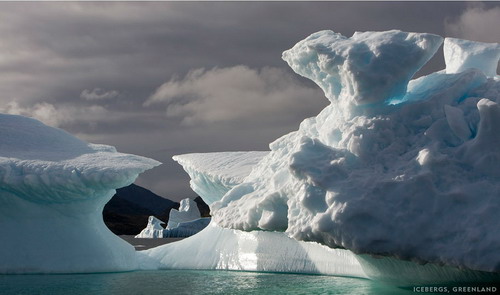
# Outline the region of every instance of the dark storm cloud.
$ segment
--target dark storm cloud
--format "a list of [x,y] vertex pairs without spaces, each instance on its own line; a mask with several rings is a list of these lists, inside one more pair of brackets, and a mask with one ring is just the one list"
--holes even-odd
[[[171,117],[179,117],[184,125],[234,121],[239,122],[254,122],[258,118],[260,123],[264,122],[273,125],[283,120],[292,122],[296,118],[308,113],[312,114],[325,104],[320,98],[322,95],[319,89],[305,86],[297,79],[286,71],[272,67],[265,67],[259,70],[252,69],[246,66],[236,66],[224,68],[214,68],[210,70],[198,69],[191,71],[182,80],[173,79],[161,85],[144,105],[167,104],[166,116]],[[281,116],[274,115],[283,112]]]
[[[186,2],[43,2],[3,3],[0,8],[0,110],[35,117],[55,126],[59,126],[89,141],[114,145],[121,151],[152,157],[166,163],[140,177],[139,183],[172,198],[194,195],[188,188],[188,179],[182,169],[170,159],[172,154],[232,150],[267,150],[268,143],[285,133],[296,129],[303,118],[316,114],[328,102],[315,86],[292,73],[281,59],[281,53],[314,31],[330,29],[350,37],[354,31],[399,29],[409,31],[449,34],[466,37],[489,25],[481,20],[486,19],[494,22],[498,4],[485,3],[480,10],[471,10],[472,6],[462,2]],[[232,97],[219,88],[200,99],[211,85],[223,88],[228,79],[214,72],[214,68],[233,72],[230,80],[241,85],[251,75],[259,98],[251,98],[251,92],[241,87],[232,87]],[[261,74],[266,66],[276,70],[283,86],[267,97],[263,95],[267,77]],[[161,104],[144,104],[149,99],[160,92],[162,85],[177,97],[159,96]],[[438,70],[444,66],[442,56],[438,55],[421,73]],[[201,68],[205,68],[205,75],[189,82],[185,77],[188,73]],[[165,85],[174,80],[184,89],[177,92]],[[218,113],[218,109],[228,104],[233,106]],[[270,102],[267,111],[263,111],[266,103]],[[243,110],[237,106],[248,103]],[[305,101],[312,102],[303,107]]]

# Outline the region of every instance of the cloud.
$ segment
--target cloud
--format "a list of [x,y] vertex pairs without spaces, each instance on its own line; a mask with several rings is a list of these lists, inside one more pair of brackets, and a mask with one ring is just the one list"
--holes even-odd
[[148,106],[157,103],[163,103],[167,105],[166,113],[168,117],[175,117],[182,118],[183,123],[189,125],[227,121],[233,121],[260,120],[271,121],[286,117],[295,116],[297,122],[306,117],[306,113],[316,109],[327,102],[319,88],[306,86],[288,72],[280,68],[266,67],[259,70],[240,65],[234,67],[192,70],[182,79],[174,78],[160,86],[144,105]]
[[46,124],[55,127],[59,127],[80,121],[90,121],[94,118],[103,116],[107,113],[106,109],[100,106],[94,106],[78,107],[70,105],[62,106],[58,106],[45,102],[37,103],[31,107],[22,107],[16,101],[12,101],[2,108],[0,108],[0,112],[9,114],[20,115],[34,118],[41,121]]
[[499,42],[500,38],[500,7],[498,6],[490,8],[485,8],[485,6],[480,4],[470,5],[457,19],[445,21],[445,31],[450,36],[483,42]]
[[119,94],[119,92],[115,90],[106,91],[100,88],[94,88],[93,90],[89,90],[87,89],[83,90],[81,94],[80,95],[81,98],[87,100],[102,100],[111,99],[117,97]]

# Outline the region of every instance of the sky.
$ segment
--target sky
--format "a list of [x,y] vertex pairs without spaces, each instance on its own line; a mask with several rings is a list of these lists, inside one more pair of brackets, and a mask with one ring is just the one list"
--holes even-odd
[[[63,129],[86,141],[114,146],[121,152],[137,154],[161,161],[162,165],[141,175],[136,183],[172,200],[197,196],[189,187],[189,178],[180,166],[171,159],[172,155],[197,152],[268,150],[268,144],[280,136],[297,129],[303,119],[315,115],[327,105],[327,100],[316,85],[293,73],[281,59],[281,53],[314,32],[329,29],[349,37],[356,31],[377,31],[393,29],[430,33],[485,42],[500,42],[500,2],[175,2],[0,2],[0,112],[34,117],[49,125]],[[416,75],[422,75],[444,68],[442,53],[438,54]]]

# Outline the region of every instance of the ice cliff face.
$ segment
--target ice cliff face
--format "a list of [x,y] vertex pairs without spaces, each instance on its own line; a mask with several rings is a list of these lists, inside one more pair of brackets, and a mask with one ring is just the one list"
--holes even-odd
[[220,200],[211,204],[212,217],[219,226],[247,231],[281,231],[298,240],[319,242],[332,248],[345,248],[359,254],[374,254],[421,262],[430,262],[485,271],[500,271],[500,236],[497,232],[500,222],[496,215],[500,207],[500,108],[497,103],[500,98],[500,83],[495,71],[500,52],[498,45],[453,39],[445,39],[446,70],[413,80],[412,76],[432,57],[443,41],[440,36],[396,31],[355,33],[350,39],[330,31],[321,31],[308,37],[283,54],[283,58],[295,72],[316,82],[331,102],[318,116],[304,120],[298,131],[285,135],[269,145],[272,152],[262,158],[243,181],[229,190]]
[[94,272],[128,270],[136,268],[137,264],[133,247],[111,233],[104,224],[102,218],[102,210],[105,204],[115,194],[115,188],[123,187],[133,182],[138,174],[160,164],[156,161],[137,156],[118,153],[113,147],[86,143],[61,130],[47,126],[38,121],[20,116],[0,114],[0,237],[0,273],[75,272]]
[[190,185],[193,190],[202,197],[205,202],[209,205],[214,202],[219,200],[232,188],[243,181],[243,180],[250,172],[253,166],[257,164],[269,152],[261,152],[252,151],[248,152],[230,152],[208,153],[200,153],[179,155],[172,158],[180,164],[181,164],[190,177]]

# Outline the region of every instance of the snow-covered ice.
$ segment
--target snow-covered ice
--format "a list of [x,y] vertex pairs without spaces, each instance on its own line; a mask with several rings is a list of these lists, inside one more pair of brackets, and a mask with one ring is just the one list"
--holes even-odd
[[[283,53],[283,59],[299,74],[312,80],[322,88],[331,103],[315,117],[305,119],[298,130],[283,136],[270,144],[271,152],[252,165],[250,174],[220,197],[211,199],[211,210],[216,226],[253,233],[266,231],[278,232],[299,241],[311,241],[333,248],[343,248],[364,256],[376,255],[387,258],[381,265],[400,265],[387,260],[429,263],[480,271],[500,272],[500,236],[497,230],[500,224],[497,214],[500,208],[500,129],[500,82],[492,68],[485,65],[498,63],[497,45],[452,39],[445,40],[446,69],[411,81],[412,76],[432,57],[443,41],[442,37],[430,34],[409,33],[394,31],[355,33],[350,39],[327,30],[315,33]],[[197,162],[192,161],[187,165],[181,162],[190,175],[202,170],[205,176],[212,172],[205,167],[196,169]],[[220,181],[205,178],[196,182],[196,191],[203,191]],[[364,259],[362,266],[378,264]],[[228,248],[237,247],[226,242]]]
[[159,165],[157,161],[138,156],[119,153],[111,146],[88,144],[62,130],[47,126],[36,120],[20,116],[0,114],[0,237],[0,273],[89,272],[119,271],[136,269],[137,264],[134,248],[111,232],[105,225],[102,218],[102,210],[104,206],[115,193],[115,189],[126,186],[133,182],[139,173]]
[[164,222],[154,216],[149,216],[147,225],[139,234],[134,237],[137,238],[163,238],[163,233],[164,229],[162,225],[162,224],[166,224]]
[[442,43],[442,37],[430,34],[408,33],[395,30],[383,32],[356,32],[352,37],[348,38],[332,31],[324,30],[313,34],[298,43],[291,49],[283,52],[283,58],[295,72],[316,82],[323,90],[327,98],[333,101],[343,101],[356,104],[375,103],[391,98],[396,98],[404,95],[407,83],[412,77],[434,54]]

